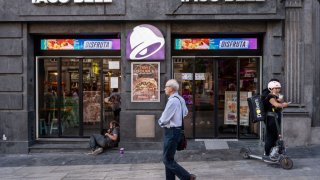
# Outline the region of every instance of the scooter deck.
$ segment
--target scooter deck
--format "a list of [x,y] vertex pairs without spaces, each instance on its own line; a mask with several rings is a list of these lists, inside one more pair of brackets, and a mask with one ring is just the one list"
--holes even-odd
[[252,155],[248,155],[253,158],[262,160],[263,158],[260,156],[254,155],[250,154]]
[[276,164],[280,162],[277,161],[267,160],[262,158],[261,156],[257,156],[257,155],[250,154],[249,157],[261,160],[268,163],[272,163]]

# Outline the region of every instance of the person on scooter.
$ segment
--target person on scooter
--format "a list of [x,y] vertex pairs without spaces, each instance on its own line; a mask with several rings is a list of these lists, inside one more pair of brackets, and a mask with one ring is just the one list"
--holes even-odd
[[[264,101],[268,96],[270,92],[270,91],[267,86],[266,88],[262,90],[261,99]],[[282,96],[279,92],[278,98],[279,96],[278,100],[280,103],[284,102],[283,95]],[[274,81],[279,82],[281,84],[279,80],[275,78],[273,78],[267,83]],[[281,115],[281,111],[278,111],[277,113],[280,118]]]
[[276,124],[276,120],[277,120],[280,127],[281,123],[281,112],[283,108],[288,107],[288,103],[279,100],[279,97],[281,89],[281,85],[279,82],[275,81],[270,81],[268,84],[268,88],[270,92],[266,98],[264,100],[264,107],[267,113],[266,127],[265,154],[264,159],[270,159],[269,157],[271,149],[275,146],[279,136],[280,132],[278,132]]

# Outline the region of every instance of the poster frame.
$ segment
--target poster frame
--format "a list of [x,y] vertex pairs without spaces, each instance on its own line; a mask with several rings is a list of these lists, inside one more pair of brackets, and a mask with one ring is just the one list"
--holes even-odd
[[[160,62],[131,62],[131,102],[160,102]],[[152,77],[151,73],[150,76],[151,74],[150,78],[152,78],[156,81],[157,87],[156,91],[155,89],[156,96],[154,99],[148,98],[150,99],[140,100],[136,100],[134,97],[135,81],[136,81],[134,77],[136,73],[134,71],[134,66],[138,66],[139,65],[152,65],[156,66],[156,71],[157,69],[156,75],[154,72]],[[139,76],[139,74],[136,75]]]
[[[225,98],[224,117],[224,125],[237,125],[238,118],[237,115],[237,91],[225,91]],[[249,126],[249,108],[247,100],[247,98],[252,96],[252,92],[248,91],[240,91],[240,126]],[[232,118],[232,119],[229,118],[233,117]]]

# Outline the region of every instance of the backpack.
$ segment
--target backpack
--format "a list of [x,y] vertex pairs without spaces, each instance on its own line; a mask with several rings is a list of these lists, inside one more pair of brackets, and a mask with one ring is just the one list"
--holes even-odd
[[261,95],[257,95],[247,98],[249,109],[249,119],[254,123],[262,121],[265,121],[266,117],[266,113],[264,107],[264,103],[262,99]]
[[262,90],[261,99],[264,101],[270,93],[271,92],[267,89],[269,88],[266,88]]

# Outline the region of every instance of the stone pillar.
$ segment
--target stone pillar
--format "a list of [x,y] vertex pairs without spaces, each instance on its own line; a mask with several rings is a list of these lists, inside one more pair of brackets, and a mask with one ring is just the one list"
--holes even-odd
[[313,102],[312,103],[312,121],[311,140],[311,144],[320,144],[320,91],[319,93],[320,85],[320,70],[319,72],[320,66],[320,32],[320,1],[318,0],[313,0],[310,6],[310,10],[308,9],[310,11],[312,22],[311,21],[312,31],[312,36],[310,36],[311,42],[311,46],[313,50],[311,54],[312,55],[313,63],[310,65],[314,68],[313,72],[314,74],[314,78],[313,89],[314,94],[311,98]]
[[308,16],[311,14],[310,9],[310,3],[313,0],[304,0],[306,1],[298,0],[286,0],[285,4],[286,11],[285,26],[285,81],[284,92],[287,100],[292,102],[289,108],[286,109],[283,114],[283,132],[284,140],[287,142],[288,146],[298,146],[310,144],[311,138],[311,119],[310,112],[312,112],[312,97],[314,93],[313,88],[314,70],[312,65],[313,58],[309,55],[312,51],[312,47],[309,47],[309,43],[313,40],[309,37],[312,31],[310,24],[311,18]]
[[[29,140],[28,127],[29,124],[27,120],[29,116],[26,102],[28,89],[26,73],[28,68],[27,58],[24,56],[26,51],[25,47],[26,43],[25,34],[26,26],[20,23],[0,23],[0,43],[2,46],[0,49],[0,132],[1,136],[0,143],[0,153],[27,153]],[[1,139],[4,134],[6,139]],[[29,83],[33,83],[32,79]]]

